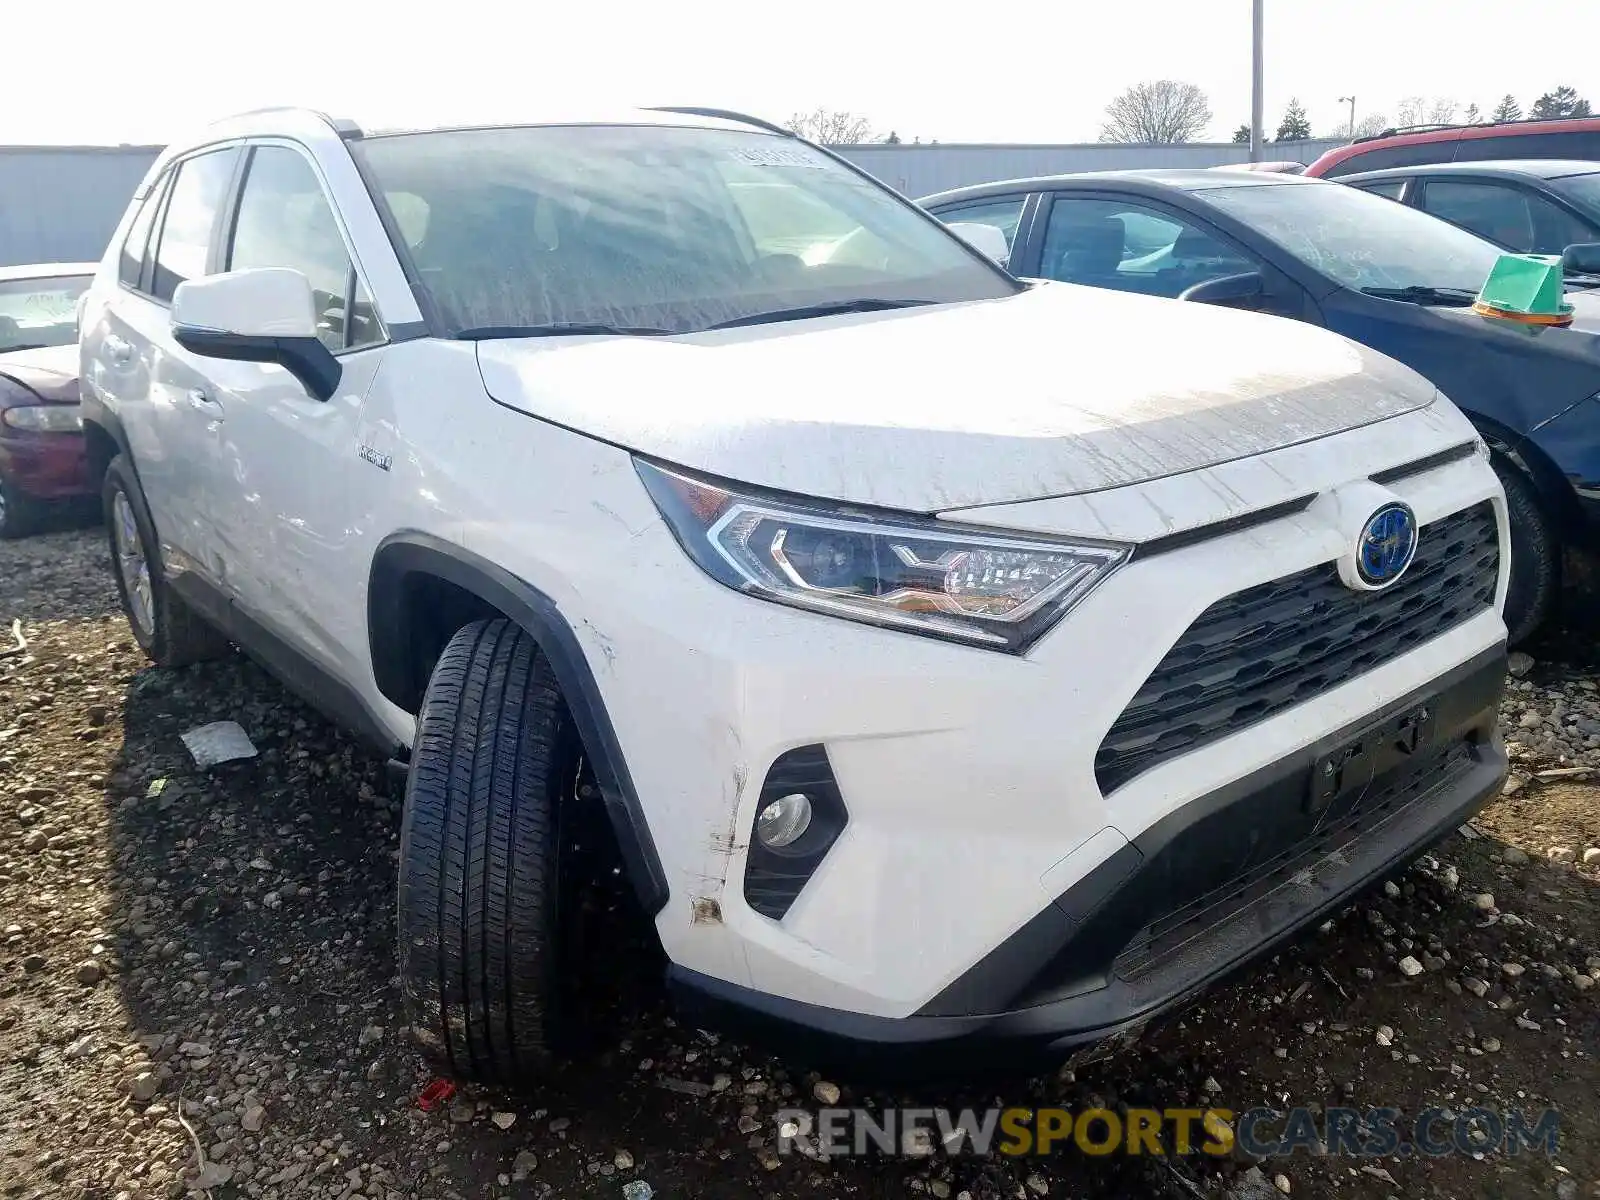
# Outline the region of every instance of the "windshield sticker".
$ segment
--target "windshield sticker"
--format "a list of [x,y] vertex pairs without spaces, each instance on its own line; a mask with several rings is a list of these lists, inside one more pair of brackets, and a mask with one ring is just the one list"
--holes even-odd
[[733,161],[749,165],[771,167],[797,167],[813,169],[825,169],[826,162],[797,147],[777,145],[769,147],[763,146],[737,149],[730,152]]

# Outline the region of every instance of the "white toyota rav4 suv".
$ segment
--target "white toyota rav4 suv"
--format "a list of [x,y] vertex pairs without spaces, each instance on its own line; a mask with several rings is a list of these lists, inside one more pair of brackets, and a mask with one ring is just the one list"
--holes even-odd
[[239,644],[326,712],[409,766],[399,868],[399,961],[416,1036],[460,1076],[516,1078],[562,1046],[564,981],[605,948],[570,944],[559,904],[564,822],[601,807],[690,1012],[848,1049],[1053,1056],[1138,1027],[1450,832],[1500,787],[1506,528],[1502,493],[1470,424],[1421,377],[1368,349],[1306,325],[1213,307],[1014,279],[931,217],[830,153],[759,122],[706,110],[654,110],[535,124],[372,133],[307,111],[245,114],[165,151],[137,192],[86,299],[81,347],[85,421],[104,492],[116,576],[135,636],[158,664],[183,665]]

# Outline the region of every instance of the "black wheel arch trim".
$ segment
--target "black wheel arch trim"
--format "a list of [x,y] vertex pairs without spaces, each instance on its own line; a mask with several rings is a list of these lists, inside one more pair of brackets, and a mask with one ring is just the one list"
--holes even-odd
[[1571,483],[1538,442],[1534,434],[1518,435],[1492,419],[1473,412],[1465,412],[1491,450],[1491,461],[1502,461],[1528,481],[1551,524],[1551,531],[1562,545],[1582,536],[1583,518]]
[[[85,427],[93,426],[107,435],[127,462],[138,481],[138,471],[127,435],[119,415],[84,387],[80,406]],[[109,461],[101,466],[109,465]]]
[[593,769],[634,891],[645,912],[652,917],[664,908],[670,896],[667,881],[643,809],[597,683],[573,629],[551,598],[510,572],[450,542],[422,532],[400,532],[384,539],[373,558],[368,591],[368,631],[375,681],[386,698],[414,713],[421,693],[406,648],[410,643],[403,582],[410,575],[433,576],[467,591],[504,614],[534,638],[550,662]]

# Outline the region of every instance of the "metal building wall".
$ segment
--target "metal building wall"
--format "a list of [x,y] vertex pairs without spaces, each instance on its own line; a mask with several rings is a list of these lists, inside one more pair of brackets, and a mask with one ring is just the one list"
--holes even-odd
[[0,146],[0,266],[47,262],[74,262],[99,260],[134,191],[158,153],[160,147]]
[[[1053,145],[963,144],[873,144],[833,147],[837,152],[908,197],[916,198],[957,187],[1014,178],[1098,170],[1153,168],[1202,168],[1249,161],[1248,147],[1235,144],[1133,145],[1092,143]],[[1291,159],[1308,164],[1328,149],[1347,143],[1342,139],[1318,139],[1282,146],[1268,146],[1264,157]]]

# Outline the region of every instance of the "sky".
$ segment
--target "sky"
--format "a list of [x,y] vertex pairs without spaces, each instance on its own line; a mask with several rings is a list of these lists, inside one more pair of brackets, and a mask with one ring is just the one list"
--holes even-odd
[[[305,105],[369,126],[535,116],[542,106],[693,104],[737,109],[780,121],[820,106],[863,115],[880,137],[892,130],[906,141],[1075,142],[1097,139],[1105,106],[1124,86],[1167,77],[1199,84],[1211,102],[1210,140],[1226,140],[1250,115],[1250,0],[1011,0],[1010,4],[941,6],[897,0],[812,0],[802,5],[743,0],[646,0],[379,2],[373,0],[10,0],[4,19],[6,103],[0,107],[0,144],[163,142],[215,117],[265,105]],[[1502,0],[1266,0],[1265,118],[1269,137],[1291,96],[1306,106],[1315,133],[1336,134],[1350,117],[1339,97],[1355,94],[1357,119],[1379,112],[1394,120],[1404,96],[1447,97],[1488,111],[1509,91],[1528,109],[1538,94],[1569,83],[1600,109],[1600,0],[1513,4]]]

